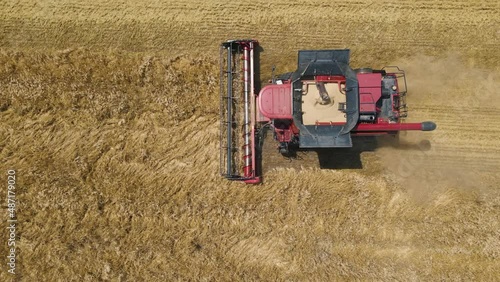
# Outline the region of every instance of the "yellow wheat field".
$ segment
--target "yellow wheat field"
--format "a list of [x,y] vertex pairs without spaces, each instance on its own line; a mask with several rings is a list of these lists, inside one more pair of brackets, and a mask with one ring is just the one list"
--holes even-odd
[[[47,0],[40,2],[3,0],[0,4],[0,142],[2,215],[0,281],[243,281],[436,280],[496,281],[500,275],[500,176],[500,105],[498,91],[500,84],[500,8],[497,1],[339,1],[229,1],[115,1]],[[319,156],[334,169],[322,169],[317,153],[307,153],[292,161],[279,157],[269,137],[264,161],[264,185],[250,186],[224,180],[218,175],[218,93],[219,85],[218,44],[230,38],[256,38],[263,46],[261,79],[268,80],[272,64],[281,72],[293,71],[298,49],[351,48],[353,67],[397,65],[407,70],[411,121],[434,120],[439,128],[431,133],[407,133],[398,146],[391,140],[381,139],[351,151],[333,151]],[[8,274],[7,170],[16,169],[17,181],[16,275]],[[426,138],[433,144],[429,151],[422,150],[419,142]]]

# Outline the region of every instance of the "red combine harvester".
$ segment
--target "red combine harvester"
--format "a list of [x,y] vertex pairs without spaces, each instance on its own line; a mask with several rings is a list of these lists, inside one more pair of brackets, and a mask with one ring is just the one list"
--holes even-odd
[[433,131],[436,127],[434,122],[411,123],[402,123],[403,119],[407,117],[405,72],[397,67],[385,67],[380,70],[366,68],[353,70],[349,65],[350,50],[302,50],[298,52],[298,63],[296,71],[273,77],[272,84],[263,87],[256,95],[256,78],[258,42],[254,40],[231,40],[222,43],[220,49],[220,116],[221,123],[220,150],[220,174],[230,180],[238,180],[254,184],[262,182],[259,158],[264,130],[270,127],[274,132],[274,138],[279,144],[278,149],[281,154],[288,156],[299,150],[326,148],[349,148],[353,146],[352,138],[358,136],[397,135],[399,131],[412,130]]

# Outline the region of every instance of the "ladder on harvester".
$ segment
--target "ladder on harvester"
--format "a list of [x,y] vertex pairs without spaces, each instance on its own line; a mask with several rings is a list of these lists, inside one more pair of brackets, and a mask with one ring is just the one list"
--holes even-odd
[[383,70],[395,74],[398,86],[398,92],[395,96],[399,100],[395,101],[396,107],[400,114],[399,117],[403,119],[408,117],[408,109],[406,100],[407,92],[407,85],[405,71],[401,69],[397,66],[386,66],[381,69]]
[[242,180],[248,183],[259,183],[261,178],[257,176],[256,167],[255,124],[256,120],[254,78],[254,51],[258,44],[256,40],[231,40],[222,43],[220,47],[220,174],[230,180]]

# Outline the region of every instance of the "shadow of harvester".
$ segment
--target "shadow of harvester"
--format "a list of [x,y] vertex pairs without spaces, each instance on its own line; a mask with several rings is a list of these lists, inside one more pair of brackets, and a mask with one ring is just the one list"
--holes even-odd
[[285,157],[280,154],[277,148],[278,144],[272,138],[272,134],[269,130],[270,136],[266,136],[258,163],[259,169],[264,167],[264,172],[270,169],[278,167],[292,168],[311,167],[318,167],[324,169],[334,169],[338,170],[345,169],[363,169],[363,165],[361,156],[363,152],[373,152],[379,148],[386,147],[391,147],[397,150],[426,150],[430,149],[430,142],[426,140],[418,142],[412,142],[400,140],[398,136],[382,136],[376,137],[372,136],[352,137],[353,147],[349,148],[323,148],[304,150],[299,149],[291,155]]

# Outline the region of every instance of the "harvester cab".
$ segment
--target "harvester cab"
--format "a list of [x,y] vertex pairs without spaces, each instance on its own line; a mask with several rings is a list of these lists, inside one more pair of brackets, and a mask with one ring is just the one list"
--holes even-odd
[[349,148],[353,146],[352,137],[360,136],[396,135],[399,131],[410,130],[432,131],[437,127],[433,122],[411,123],[402,122],[408,113],[406,103],[406,79],[404,71],[396,67],[388,67],[378,70],[367,68],[353,70],[349,65],[350,50],[299,50],[297,69],[293,72],[273,77],[272,83],[260,89],[258,95],[255,86],[255,52],[259,42],[252,40],[231,40],[222,43],[220,49],[220,119],[221,123],[220,138],[220,174],[231,180],[242,180],[248,183],[257,183],[261,181],[259,156],[261,133],[264,128],[270,127],[274,132],[274,138],[279,144],[278,149],[284,155],[291,155],[293,151],[323,148]]

